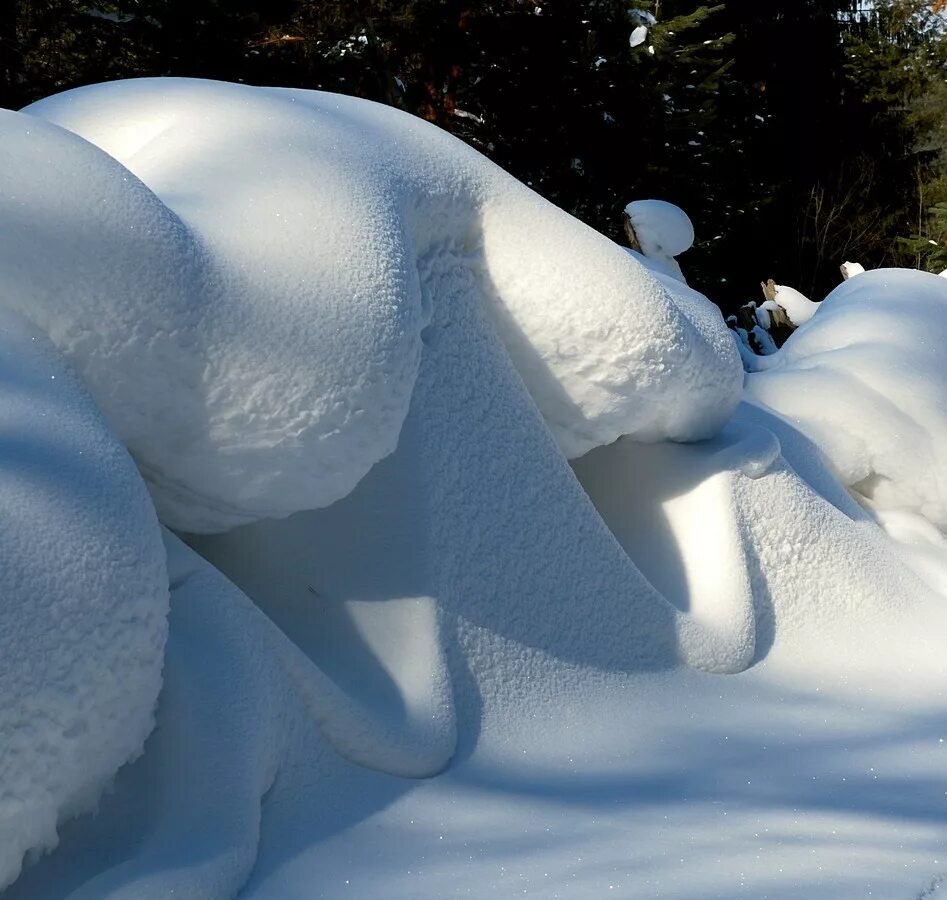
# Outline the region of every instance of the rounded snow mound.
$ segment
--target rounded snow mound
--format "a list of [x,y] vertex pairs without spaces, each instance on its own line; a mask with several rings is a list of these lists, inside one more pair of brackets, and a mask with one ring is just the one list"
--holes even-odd
[[130,458],[103,421],[95,405],[47,340],[17,315],[0,311],[0,499],[5,513],[0,521],[0,806],[0,889],[17,878],[25,854],[55,847],[59,821],[92,807],[119,767],[140,753],[153,724],[167,630],[168,584],[160,530],[145,488]]
[[912,270],[871,270],[839,285],[820,305],[819,315],[791,336],[778,354],[767,359],[767,370],[747,376],[748,395],[782,414],[814,440],[830,458],[843,481],[874,505],[884,509],[904,509],[919,513],[941,528],[947,527],[947,304],[947,284],[937,276]]
[[450,267],[475,273],[475,290],[564,453],[574,457],[627,433],[643,439],[700,440],[722,427],[738,400],[742,371],[721,321],[680,301],[618,247],[545,201],[460,141],[410,115],[366,101],[308,91],[260,88],[183,79],[145,79],[80,88],[2,117],[4,180],[0,214],[14,237],[0,248],[0,279],[6,304],[18,308],[46,329],[75,366],[142,468],[163,521],[182,530],[208,532],[330,504],[350,491],[371,466],[394,450],[408,408],[430,312],[432,286]]
[[423,304],[398,215],[380,198],[379,173],[354,130],[300,128],[290,103],[267,104],[251,90],[240,103],[161,103],[159,94],[136,95],[129,108],[110,109],[107,90],[101,104],[74,103],[81,120],[102,130],[99,141],[150,179],[149,187],[106,152],[35,115],[3,114],[1,217],[9,236],[0,247],[0,282],[4,302],[40,324],[72,362],[144,472],[164,522],[186,530],[206,531],[331,503],[348,492],[374,463],[393,449],[409,400],[420,350]]
[[865,272],[864,266],[859,263],[847,261],[840,266],[840,270],[845,280],[849,279]]

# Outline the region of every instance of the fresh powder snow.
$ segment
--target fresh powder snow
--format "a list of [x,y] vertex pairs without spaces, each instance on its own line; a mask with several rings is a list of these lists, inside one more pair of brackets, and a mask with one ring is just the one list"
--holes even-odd
[[947,528],[947,328],[944,313],[947,303],[947,283],[932,274],[906,270],[877,269],[843,282],[819,306],[818,315],[791,336],[777,355],[766,359],[760,372],[747,376],[747,395],[781,414],[821,446],[843,482],[870,504],[883,508],[916,512],[941,529]]
[[[349,491],[373,464],[394,449],[411,394],[431,305],[425,269],[446,255],[476,274],[477,288],[530,392],[567,456],[575,456],[624,434],[679,439],[707,437],[723,424],[738,399],[741,372],[720,327],[693,323],[670,296],[617,247],[551,205],[455,138],[408,115],[341,96],[176,79],[143,79],[79,89],[32,105],[24,115],[6,114],[17,143],[3,149],[22,173],[12,207],[19,210],[32,176],[51,196],[37,196],[31,205],[54,205],[63,190],[33,163],[48,142],[114,173],[109,187],[119,195],[109,204],[75,203],[88,244],[74,254],[111,265],[104,215],[120,216],[123,236],[157,233],[155,294],[138,302],[157,321],[128,330],[115,315],[118,349],[135,356],[138,383],[98,375],[86,368],[112,351],[67,335],[58,342],[89,384],[154,486],[161,517],[176,527],[205,531],[329,504]],[[20,304],[44,324],[59,295],[48,286]],[[60,330],[89,335],[88,304],[69,303]],[[153,382],[174,358],[184,389],[161,389]],[[99,303],[133,303],[136,293],[115,283]],[[21,260],[29,231],[24,223],[21,240],[5,251]],[[163,406],[180,393],[183,401],[164,414]],[[56,168],[68,179],[68,161],[58,158]],[[120,391],[135,395],[124,403],[111,395]],[[101,298],[101,287],[81,286]]]
[[[947,284],[923,273],[870,271],[848,281],[745,381],[738,350],[716,307],[676,277],[670,263],[694,241],[683,212],[652,200],[632,211],[642,253],[633,255],[550,205],[454,138],[401,112],[349,97],[176,79],[147,79],[81,88],[0,118],[0,218],[11,234],[0,246],[0,307],[32,319],[0,319],[0,361],[8,360],[0,416],[12,421],[9,506],[38,532],[37,544],[8,544],[6,559],[42,584],[10,576],[6,602],[15,617],[1,723],[37,752],[13,758],[0,744],[0,808],[18,841],[3,860],[4,900],[343,897],[437,900],[450,896],[659,897],[669,900],[918,897],[943,878],[947,553],[942,536],[943,351],[935,326]],[[72,712],[44,736],[27,707],[38,660],[16,654],[16,629],[40,642],[62,677],[45,679],[54,713]],[[25,468],[17,443],[25,433],[69,456]],[[34,807],[5,801],[22,784],[38,785]],[[142,482],[88,394],[137,462]],[[65,766],[76,733],[89,743]]]

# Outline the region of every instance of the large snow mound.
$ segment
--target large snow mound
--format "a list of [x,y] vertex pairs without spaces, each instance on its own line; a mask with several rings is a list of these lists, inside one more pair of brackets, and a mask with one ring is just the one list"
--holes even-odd
[[[23,258],[0,248],[0,300],[33,315],[85,376],[117,430],[139,428],[133,448],[166,520],[198,534],[165,535],[171,596],[165,679],[155,733],[97,810],[61,827],[61,846],[9,887],[8,900],[353,896],[435,900],[454,895],[654,896],[675,900],[919,896],[942,873],[947,551],[929,532],[923,554],[897,545],[837,481],[829,451],[773,411],[738,401],[743,372],[718,312],[698,293],[583,227],[440,131],[388,108],[328,95],[173,80],[116,84],[81,90],[2,119],[18,181],[3,179],[4,203]],[[88,621],[122,648],[153,639],[161,626],[116,614],[101,625],[94,605]],[[134,536],[126,518],[86,502],[91,546],[110,521]],[[902,509],[887,531],[916,536],[926,523]],[[831,302],[786,345],[819,331]],[[398,276],[387,305],[371,291]],[[147,696],[135,705],[144,727],[151,713]],[[136,561],[139,591],[153,570]],[[30,629],[58,621],[44,611]],[[88,557],[69,542],[67,560]]]
[[575,456],[627,433],[651,440],[703,438],[722,426],[738,399],[742,371],[723,325],[705,313],[697,320],[620,248],[546,202],[458,140],[407,114],[356,99],[305,91],[269,89],[178,79],[141,80],[82,88],[4,115],[3,165],[6,176],[0,211],[15,237],[0,248],[4,301],[35,319],[71,359],[144,470],[164,522],[193,531],[221,530],[262,517],[325,506],[349,492],[371,466],[394,449],[407,408],[430,311],[430,260],[447,256],[478,275],[470,287],[486,305],[525,383],[567,455]]
[[[417,368],[423,313],[417,275],[406,256],[399,215],[382,203],[366,150],[357,139],[327,127],[316,147],[299,139],[290,157],[279,149],[294,147],[292,107],[276,104],[255,150],[261,166],[247,165],[253,144],[240,138],[232,103],[227,118],[215,105],[183,115],[179,133],[168,120],[165,140],[147,140],[168,114],[141,102],[138,118],[122,112],[120,128],[146,146],[109,148],[135,157],[175,212],[111,156],[75,135],[32,115],[2,114],[0,213],[8,234],[0,247],[0,298],[45,329],[78,370],[150,482],[162,520],[180,527],[207,530],[332,502],[347,493],[371,465],[394,448]],[[261,134],[247,109],[246,134]],[[343,270],[334,264],[342,256],[351,263]],[[335,168],[338,178],[321,177]]]
[[14,313],[0,313],[0,520],[0,772],[0,889],[16,879],[25,854],[55,847],[58,821],[90,808],[119,767],[139,754],[153,723],[153,712],[161,681],[168,598],[164,553],[155,514],[134,464],[100,416],[91,399],[45,337]]
[[905,510],[920,514],[941,529],[947,526],[947,283],[935,276],[912,270],[872,270],[841,284],[822,302],[818,315],[792,335],[777,355],[766,358],[763,371],[747,375],[747,396],[782,414],[815,441],[831,461],[842,480],[873,505],[883,509]]

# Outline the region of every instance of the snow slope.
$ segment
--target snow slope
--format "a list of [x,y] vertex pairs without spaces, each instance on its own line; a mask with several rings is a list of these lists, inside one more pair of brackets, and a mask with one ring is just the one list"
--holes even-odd
[[[46,272],[34,276],[44,322],[120,431],[126,413],[144,424],[135,452],[165,523],[172,608],[157,728],[139,761],[122,769],[95,817],[81,816],[62,828],[60,848],[23,872],[3,900],[344,897],[437,900],[452,896],[747,898],[917,897],[943,876],[945,675],[947,556],[931,544],[920,559],[894,542],[848,494],[815,441],[772,410],[739,401],[742,371],[727,328],[705,298],[569,219],[446,135],[401,113],[342,97],[173,80],[82,88],[5,119],[8,131],[54,155],[61,173],[22,171],[23,188],[0,212],[47,249]],[[24,213],[27,187],[42,211],[56,204],[39,189],[68,171],[74,153],[120,193],[108,211],[137,232],[144,208],[184,246],[199,247],[185,310],[196,317],[150,342],[129,323],[89,314],[105,257],[57,255],[73,231],[47,238]],[[23,303],[30,271],[0,249],[0,303]],[[200,377],[154,396],[133,390],[167,368]],[[404,271],[388,306],[361,287]],[[146,283],[127,294],[129,305],[176,301]],[[381,394],[361,394],[345,376],[349,365],[376,378]],[[172,402],[177,391],[203,398],[205,417]],[[93,362],[107,352],[114,382],[98,386]],[[140,348],[141,366],[132,368],[110,347]],[[113,278],[150,280],[127,259]],[[325,395],[336,396],[342,420],[318,407]],[[78,190],[74,221],[86,224],[85,194]],[[331,324],[344,319],[348,341],[335,341]],[[68,304],[61,285],[74,283],[80,303]],[[378,397],[403,390],[404,408]],[[794,341],[831,314],[828,304]],[[260,397],[243,396],[258,374]]]
[[[75,366],[147,477],[163,519],[173,525],[210,529],[329,503],[348,492],[373,463],[393,449],[414,381],[424,318],[416,273],[399,250],[399,222],[386,209],[367,210],[376,226],[349,213],[349,227],[343,229],[345,180],[334,194],[313,175],[309,192],[278,180],[294,167],[274,156],[271,183],[255,184],[251,166],[244,185],[232,169],[248,162],[245,154],[230,154],[232,168],[212,146],[202,161],[175,141],[170,173],[153,183],[175,197],[175,212],[112,157],[80,138],[33,115],[3,113],[0,158],[5,175],[0,212],[10,231],[0,250],[5,305],[21,311],[46,331]],[[198,178],[201,164],[212,171],[204,176],[218,187],[217,201],[202,206],[181,182]],[[205,134],[227,146],[233,139],[211,118]],[[343,284],[331,261],[343,252],[353,265]],[[148,135],[162,118],[145,110]],[[352,141],[335,152],[351,156],[356,150]],[[375,243],[394,250],[378,260]],[[314,153],[308,165],[315,169],[326,164]],[[303,227],[298,220],[303,209],[311,217]],[[123,120],[123,135],[135,123]],[[282,137],[274,121],[273,139]]]
[[118,767],[138,755],[153,724],[153,712],[161,681],[168,595],[164,555],[154,512],[131,460],[102,419],[85,390],[43,335],[15,314],[0,312],[0,500],[4,513],[0,523],[0,751],[0,889],[17,877],[24,855],[56,846],[58,821],[91,809]]

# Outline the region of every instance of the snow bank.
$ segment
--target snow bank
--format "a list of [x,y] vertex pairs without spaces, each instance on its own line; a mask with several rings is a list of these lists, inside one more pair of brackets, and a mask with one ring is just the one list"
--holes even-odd
[[[29,118],[8,114],[13,169],[21,186],[7,216],[28,196],[31,208],[55,209],[70,192],[33,159],[55,152],[58,172],[98,166],[87,191],[102,194],[104,179],[116,197],[103,207],[80,193],[69,224],[83,226],[83,246],[42,273],[35,247],[43,243],[25,220],[6,263],[24,273],[17,294],[39,298],[41,325],[60,320],[55,336],[143,467],[165,522],[190,530],[212,531],[257,518],[327,505],[349,491],[368,468],[394,448],[410,395],[430,306],[427,271],[434,254],[447,254],[479,275],[473,289],[487,306],[528,388],[567,455],[574,456],[626,433],[648,438],[698,439],[719,429],[737,401],[742,374],[721,323],[704,314],[699,322],[618,247],[544,201],[460,142],[424,122],[391,109],[340,96],[172,79],[142,80],[82,88],[28,107]],[[144,248],[117,239],[119,234],[154,234],[151,270],[135,286],[121,283],[135,268],[114,264],[114,247],[140,258]],[[114,344],[138,362],[118,386],[103,375]],[[80,135],[128,168],[128,172],[92,147],[36,121],[40,116]],[[114,336],[94,338],[87,318],[100,309],[96,322],[115,318]],[[84,302],[61,304],[53,285],[69,279]],[[126,328],[125,301],[148,317],[137,329]],[[178,379],[170,390],[154,389],[165,376]]]
[[0,313],[0,499],[4,512],[0,525],[0,756],[0,889],[16,879],[24,856],[56,846],[58,822],[92,807],[117,769],[140,752],[153,723],[153,710],[160,686],[168,595],[164,556],[156,517],[138,473],[79,382],[40,332],[12,313]]
[[[65,828],[61,848],[10,888],[12,900],[68,896],[77,898],[357,896],[435,900],[481,884],[488,895],[651,896],[659,883],[664,900],[773,897],[906,896],[936,874],[943,833],[943,760],[947,555],[913,519],[899,525],[931,549],[910,560],[849,497],[812,439],[767,408],[737,403],[743,378],[732,337],[702,296],[581,226],[441,132],[398,112],[347,98],[172,80],[97,86],[47,101],[32,110],[82,134],[89,144],[33,116],[6,116],[15,149],[24,120],[63,171],[86,159],[90,200],[115,182],[113,242],[144,215],[189,301],[135,283],[140,245],[106,284],[128,287],[128,320],[97,322],[127,295],[98,294],[106,254],[68,256],[69,240],[94,241],[88,212],[19,163],[33,220],[15,198],[5,200],[30,266],[0,252],[0,301],[18,304],[34,280],[44,321],[121,425],[128,406],[143,424],[135,451],[168,520],[204,534],[167,539],[172,594],[166,680],[154,738],[97,815]],[[752,384],[763,388],[793,374],[793,354],[825,335],[824,356],[840,360],[863,312],[880,315],[888,301],[850,303],[842,295],[802,328]],[[155,301],[166,331],[136,330],[139,296]],[[101,363],[125,387],[95,386],[95,359],[114,344],[130,353]],[[178,365],[181,379],[157,399],[134,389]],[[843,378],[829,367],[812,390],[825,405]],[[64,273],[98,318],[64,302]],[[911,373],[904,359],[885,376],[898,392]],[[168,473],[149,462],[151,441],[167,450]],[[50,280],[40,277],[30,235],[43,246]],[[377,394],[348,380],[349,365],[377,385]],[[870,287],[879,273],[864,273],[839,291]],[[56,231],[56,209],[75,214],[69,231]],[[908,309],[932,287],[912,280]],[[149,415],[180,439],[147,433]],[[399,277],[386,306],[372,291]],[[326,394],[340,405],[306,417]],[[330,477],[331,454],[352,452]],[[324,454],[317,436],[334,421]]]
[[779,353],[767,359],[764,370],[747,376],[747,395],[785,416],[820,446],[844,482],[871,503],[883,509],[901,509],[919,513],[939,528],[947,527],[947,349],[947,286],[936,276],[910,270],[872,270],[844,282],[823,301],[818,317],[791,336]]
[[[176,542],[169,549],[173,585],[168,682],[174,687],[158,714],[167,729],[123,783],[114,803],[70,834],[59,853],[13,888],[12,900],[54,895],[85,881],[81,898],[166,896],[170,891],[267,898],[324,894],[435,900],[477,884],[498,895],[551,890],[574,900],[610,892],[645,897],[657,879],[669,900],[855,895],[869,882],[895,897],[928,880],[942,835],[942,814],[932,790],[942,768],[944,604],[907,571],[882,532],[851,501],[806,438],[770,413],[746,405],[715,440],[687,445],[614,442],[567,467],[469,285],[474,276],[446,259],[432,283],[432,321],[400,446],[332,507],[192,539],[194,546],[247,590],[255,606]],[[419,762],[456,750],[446,772],[421,782],[390,776],[414,746]],[[449,696],[457,731],[421,727],[425,714],[444,716]],[[370,733],[348,728],[346,703],[365,712]],[[333,707],[314,705],[312,687],[341,700]],[[326,745],[373,768],[345,765]]]

